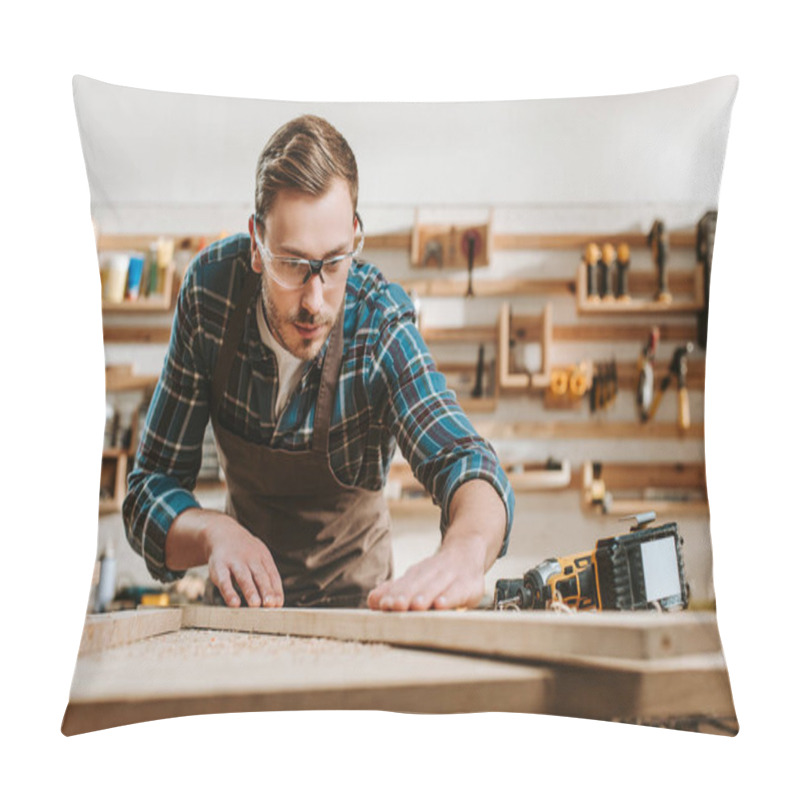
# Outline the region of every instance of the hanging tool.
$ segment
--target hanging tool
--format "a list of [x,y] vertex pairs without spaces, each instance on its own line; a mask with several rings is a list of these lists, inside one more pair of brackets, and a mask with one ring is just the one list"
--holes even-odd
[[478,231],[471,229],[464,233],[462,240],[462,249],[466,254],[468,261],[468,280],[467,297],[474,297],[473,282],[473,272],[475,259],[481,247],[481,238]]
[[656,300],[662,302],[670,302],[672,297],[668,290],[666,265],[668,254],[668,236],[664,222],[656,218],[648,235],[648,244],[651,250],[658,277],[658,289],[656,295]]
[[628,289],[628,276],[630,264],[630,251],[626,242],[619,245],[617,256],[617,269],[616,296],[617,300],[628,301],[630,297]]
[[700,220],[697,227],[696,254],[698,261],[703,265],[704,289],[704,309],[698,313],[698,319],[697,330],[699,347],[706,349],[708,323],[710,288],[710,277],[714,246],[717,217],[717,211],[708,211]]
[[590,408],[591,412],[604,409],[611,405],[618,393],[618,383],[616,362],[613,358],[611,362],[599,362],[595,364],[593,380],[590,395]]
[[602,471],[603,467],[602,462],[595,461],[591,463],[592,477],[589,485],[588,496],[589,504],[594,507],[598,508],[605,514],[610,509],[613,498],[610,492],[606,489],[606,485],[602,475]]
[[476,380],[475,385],[471,393],[471,398],[481,398],[484,393],[483,381],[484,375],[484,346],[482,343],[479,347],[479,351],[476,375]]
[[681,430],[687,430],[690,424],[688,386],[687,388],[688,356],[692,351],[694,346],[690,341],[685,346],[676,348],[673,354],[667,375],[662,379],[648,415],[647,419],[652,419],[656,412],[665,393],[674,377],[677,381],[678,387],[678,425]]
[[651,417],[651,406],[653,401],[654,385],[654,366],[655,354],[659,340],[659,327],[652,327],[648,341],[638,358],[637,406],[641,422],[645,422]]
[[686,581],[682,550],[683,541],[674,522],[655,527],[647,527],[656,517],[654,511],[622,518],[635,520],[629,533],[597,540],[594,550],[565,557],[548,559],[526,572],[522,579],[502,579],[495,582],[494,609],[544,609],[563,606],[577,610],[640,610],[650,609],[673,610],[687,608],[690,590]]
[[414,323],[418,330],[421,330],[421,300],[417,291],[412,288],[408,293],[414,309]]
[[426,244],[422,261],[423,266],[427,267],[433,264],[440,268],[443,268],[444,259],[444,255],[442,243],[438,240],[434,239],[430,239]]
[[614,247],[609,243],[602,245],[601,257],[598,263],[599,269],[599,291],[600,297],[604,300],[614,300],[613,284],[615,276],[615,268],[616,255]]
[[598,261],[600,257],[600,251],[598,246],[594,243],[590,243],[586,248],[584,257],[587,279],[587,299],[591,301],[598,301]]

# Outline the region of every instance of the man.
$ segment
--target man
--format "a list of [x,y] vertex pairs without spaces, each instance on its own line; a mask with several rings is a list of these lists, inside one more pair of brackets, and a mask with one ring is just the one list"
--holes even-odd
[[[413,305],[400,287],[387,283],[375,267],[357,261],[364,235],[357,212],[358,180],[356,161],[346,141],[328,122],[306,115],[279,128],[262,152],[257,168],[255,210],[248,232],[213,244],[192,261],[180,291],[167,358],[150,407],[123,508],[127,537],[156,579],[177,580],[190,567],[208,564],[209,579],[228,606],[361,606],[395,611],[475,606],[483,595],[485,571],[506,548],[513,515],[513,494],[490,446],[477,436],[438,372],[415,326]],[[393,580],[388,511],[381,491],[397,444],[442,511],[443,544],[436,553]],[[226,513],[201,509],[192,493],[201,461],[203,434],[210,417],[228,491]]]

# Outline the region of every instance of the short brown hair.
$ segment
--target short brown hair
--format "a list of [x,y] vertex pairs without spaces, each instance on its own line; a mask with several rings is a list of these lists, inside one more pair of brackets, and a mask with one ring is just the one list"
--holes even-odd
[[355,158],[346,140],[329,122],[315,115],[304,115],[286,123],[274,133],[262,151],[257,164],[255,199],[256,219],[262,225],[280,189],[290,189],[318,196],[326,193],[334,176],[342,178],[349,184],[354,213],[357,209],[358,187],[358,172]]

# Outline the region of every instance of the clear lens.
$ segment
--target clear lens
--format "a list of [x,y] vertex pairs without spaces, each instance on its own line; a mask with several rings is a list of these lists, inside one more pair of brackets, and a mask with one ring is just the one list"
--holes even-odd
[[361,252],[364,242],[364,232],[360,216],[356,214],[359,227],[358,243],[354,251],[321,261],[311,261],[300,258],[280,257],[273,256],[260,238],[257,227],[255,227],[255,240],[266,270],[272,279],[286,288],[292,289],[301,288],[315,274],[319,274],[324,285],[336,285],[346,280],[352,262]]
[[345,279],[353,259],[351,255],[342,255],[324,261],[320,267],[319,262],[315,262],[313,268],[309,261],[301,259],[287,259],[275,257],[266,262],[268,271],[273,279],[287,288],[298,288],[304,285],[315,272],[319,271],[324,285],[336,284]]

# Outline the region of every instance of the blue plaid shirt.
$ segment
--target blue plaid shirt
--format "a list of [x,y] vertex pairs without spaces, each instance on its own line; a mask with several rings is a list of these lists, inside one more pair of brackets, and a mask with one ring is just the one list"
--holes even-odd
[[[401,287],[388,282],[372,264],[355,263],[349,273],[345,297],[343,359],[329,436],[330,465],[340,482],[373,490],[382,489],[397,445],[417,477],[441,509],[441,531],[447,530],[450,498],[462,483],[477,478],[491,482],[506,505],[507,527],[501,555],[506,552],[514,505],[514,494],[490,444],[477,434],[446,385],[416,327],[413,305]],[[160,581],[173,581],[185,573],[165,568],[165,540],[172,521],[185,509],[200,506],[192,493],[201,463],[203,438],[209,419],[211,381],[226,324],[250,265],[250,239],[244,233],[214,243],[192,261],[180,290],[168,351],[146,420],[123,506],[123,518],[129,543],[144,559],[151,574]],[[310,450],[315,406],[326,342],[319,354],[305,365],[301,380],[282,413],[276,419],[275,400],[279,389],[276,356],[263,344],[257,327],[258,295],[248,309],[243,338],[232,364],[229,386],[220,404],[219,421],[227,430],[256,443],[292,451]]]

